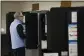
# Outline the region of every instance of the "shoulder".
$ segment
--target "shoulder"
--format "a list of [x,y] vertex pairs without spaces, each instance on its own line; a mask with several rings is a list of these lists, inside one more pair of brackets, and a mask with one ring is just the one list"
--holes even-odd
[[22,24],[18,24],[17,27],[18,28],[23,28]]
[[11,22],[10,27],[13,27],[11,26],[15,23]]

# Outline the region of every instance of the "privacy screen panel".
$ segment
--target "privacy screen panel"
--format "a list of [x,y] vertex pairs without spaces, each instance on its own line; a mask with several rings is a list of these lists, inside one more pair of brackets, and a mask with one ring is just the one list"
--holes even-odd
[[26,48],[31,49],[36,49],[37,48],[38,40],[38,18],[37,13],[25,13],[26,25]]
[[50,12],[48,14],[48,20],[47,18],[48,22],[47,24],[48,26],[48,34],[47,32],[48,36],[47,38],[48,44],[48,49],[54,52],[68,51],[68,21],[67,23],[68,19],[67,21],[68,16],[67,18],[68,12],[66,11],[69,11],[65,8],[52,8]]
[[41,27],[38,29],[40,30],[42,35],[41,36],[41,40],[46,40],[45,31],[45,14],[40,14],[39,17],[40,15],[39,20]]
[[78,12],[78,20],[77,18],[78,22],[78,26],[77,24],[78,28],[78,56],[84,56],[84,7],[83,7],[79,9]]

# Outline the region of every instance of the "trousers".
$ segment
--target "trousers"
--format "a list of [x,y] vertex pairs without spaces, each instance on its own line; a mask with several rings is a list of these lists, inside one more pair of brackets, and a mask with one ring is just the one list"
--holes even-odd
[[25,47],[19,47],[21,48],[13,49],[13,52],[14,56],[25,56]]

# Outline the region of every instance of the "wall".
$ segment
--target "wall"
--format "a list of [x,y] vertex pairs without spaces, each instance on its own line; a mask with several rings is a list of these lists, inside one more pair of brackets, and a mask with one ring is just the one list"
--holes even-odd
[[82,2],[72,2],[72,5],[70,6],[75,7],[80,6],[84,6],[84,1]]
[[[38,0],[41,1],[68,1],[66,0]],[[4,1],[18,1],[16,0],[1,0]],[[26,1],[39,1],[37,0],[23,0]],[[20,1],[24,1],[22,0],[17,0]],[[71,0],[67,0],[69,1]]]
[[51,9],[49,8],[56,7],[60,7],[60,3],[62,2],[47,2],[49,3],[45,2],[40,2],[40,10],[46,10],[44,9],[49,10]]
[[[41,1],[84,1],[84,0],[38,0]],[[0,0],[3,1],[24,1],[22,0]],[[39,1],[37,0],[23,0],[26,1]]]
[[60,2],[21,2],[23,7],[22,10],[25,11],[29,11],[27,10],[31,11],[32,7],[32,4],[35,3],[39,3],[39,10],[48,10],[52,7],[59,7],[60,6]]

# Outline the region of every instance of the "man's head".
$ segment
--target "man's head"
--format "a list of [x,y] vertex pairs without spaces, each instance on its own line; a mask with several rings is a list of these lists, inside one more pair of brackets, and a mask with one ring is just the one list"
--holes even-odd
[[20,19],[19,20],[23,21],[23,16],[22,12],[16,12],[14,15],[15,20],[16,19]]

